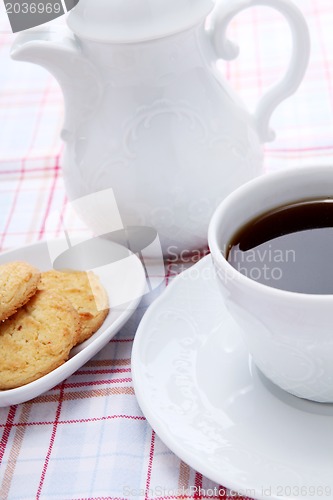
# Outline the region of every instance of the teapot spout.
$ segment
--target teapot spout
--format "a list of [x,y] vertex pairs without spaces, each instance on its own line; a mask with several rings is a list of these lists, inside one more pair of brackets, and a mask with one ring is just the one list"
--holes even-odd
[[55,38],[53,33],[32,31],[19,34],[11,48],[11,57],[15,60],[35,63],[47,69],[57,80],[63,92],[65,103],[65,123],[61,134],[64,141],[69,141],[74,136],[76,128],[89,117],[98,104],[102,93],[99,76],[96,67],[85,57],[77,40],[69,36],[60,40]]

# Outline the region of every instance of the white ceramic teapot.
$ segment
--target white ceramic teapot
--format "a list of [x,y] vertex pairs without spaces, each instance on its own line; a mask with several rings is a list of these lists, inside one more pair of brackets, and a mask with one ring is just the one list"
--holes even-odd
[[[223,0],[215,7],[208,28],[205,21],[215,6],[212,0],[92,0],[81,0],[68,16],[69,36],[61,40],[54,39],[54,35],[45,31],[26,32],[19,35],[12,49],[13,59],[37,63],[48,69],[58,81],[64,93],[66,112],[65,123],[61,134],[66,146],[62,164],[67,193],[71,201],[108,188],[113,190],[124,226],[150,226],[158,230],[165,255],[198,249],[206,244],[208,222],[217,204],[236,187],[261,173],[262,165],[261,143],[275,138],[269,128],[269,120],[277,105],[295,91],[303,78],[309,59],[309,34],[303,16],[289,0]],[[218,71],[216,65],[218,58],[231,59],[237,56],[238,50],[225,36],[230,19],[240,11],[254,5],[273,6],[287,18],[293,37],[293,52],[286,76],[263,97],[254,116],[250,115]],[[108,211],[101,207],[99,217],[109,217]]]

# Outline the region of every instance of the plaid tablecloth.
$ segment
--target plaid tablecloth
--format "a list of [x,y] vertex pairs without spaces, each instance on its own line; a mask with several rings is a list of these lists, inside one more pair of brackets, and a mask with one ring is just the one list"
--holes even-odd
[[[101,353],[70,378],[49,392],[26,404],[0,409],[0,498],[13,500],[52,499],[108,499],[117,500],[142,498],[152,500],[177,498],[178,491],[183,491],[182,498],[226,498],[221,488],[219,495],[212,494],[218,487],[182,462],[164,446],[147,423],[138,406],[133,390],[130,366],[131,347],[136,328],[146,306],[141,306],[132,319]],[[42,69],[30,64],[11,61],[8,53],[14,37],[10,32],[3,5],[0,1],[0,247],[2,251],[28,243],[59,235],[59,220],[49,214],[61,214],[67,207],[60,166],[62,146],[59,133],[63,118],[62,96],[55,80]],[[333,163],[333,0],[294,0],[306,16],[311,30],[312,42],[311,63],[305,79],[297,94],[281,105],[274,115],[272,125],[277,133],[277,140],[265,147],[265,169],[269,171],[297,165]],[[292,41],[284,20],[270,8],[254,8],[239,15],[231,26],[230,35],[241,45],[241,56],[234,62],[221,64],[221,69],[252,110],[264,89],[278,79],[285,71]],[[175,273],[175,267],[167,263],[166,271],[169,281]]]

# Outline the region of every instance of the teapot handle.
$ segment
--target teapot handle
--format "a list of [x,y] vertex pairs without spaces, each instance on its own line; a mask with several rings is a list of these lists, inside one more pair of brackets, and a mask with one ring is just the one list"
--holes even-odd
[[291,59],[287,72],[281,81],[269,90],[261,99],[259,103],[254,116],[259,136],[262,142],[268,142],[275,139],[275,134],[269,127],[269,123],[272,115],[278,105],[284,100],[293,94],[299,86],[304,76],[308,65],[310,54],[310,37],[308,28],[303,15],[298,8],[288,0],[229,0],[228,2],[222,1],[212,14],[211,35],[213,43],[218,54],[222,58],[228,60],[236,58],[239,53],[238,46],[226,38],[226,32],[229,24],[233,17],[242,11],[250,7],[259,5],[272,7],[278,10],[287,20],[291,29],[293,41],[293,47]]

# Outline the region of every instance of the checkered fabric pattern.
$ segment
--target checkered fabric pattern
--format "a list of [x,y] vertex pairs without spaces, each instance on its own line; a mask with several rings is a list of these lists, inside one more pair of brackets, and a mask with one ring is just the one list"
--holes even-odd
[[[140,499],[149,500],[185,498],[235,498],[220,485],[214,484],[182,462],[161,442],[142,415],[133,390],[130,366],[131,347],[136,328],[146,307],[142,305],[127,325],[98,355],[67,380],[47,393],[25,404],[0,409],[0,499],[21,500],[43,499],[64,500],[102,499],[119,500]],[[4,250],[59,235],[61,228],[57,217],[49,218],[51,214],[63,214],[66,209],[66,199],[60,165],[62,146],[59,133],[63,119],[62,95],[55,80],[42,69],[31,64],[15,62],[10,59],[9,52],[14,36],[10,32],[3,5],[0,1],[0,250]],[[333,164],[333,0],[294,0],[306,16],[312,35],[312,54],[309,70],[297,94],[282,104],[274,114],[271,126],[278,132],[276,141],[265,146],[265,170],[269,171],[300,165]],[[262,7],[248,10],[237,17],[230,28],[230,35],[241,45],[241,55],[236,61],[221,64],[221,70],[252,111],[266,87],[277,81],[285,71],[290,52],[291,38],[283,18],[271,9]],[[167,263],[167,282],[176,274],[174,264]],[[84,230],[76,220],[77,230]]]

